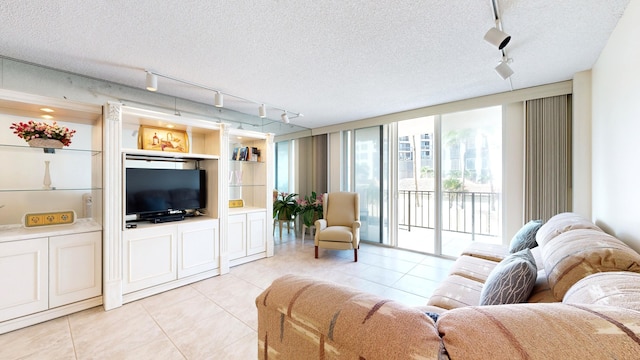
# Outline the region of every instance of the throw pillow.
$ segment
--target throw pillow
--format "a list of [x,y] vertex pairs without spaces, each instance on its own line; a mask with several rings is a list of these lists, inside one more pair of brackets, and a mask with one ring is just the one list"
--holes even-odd
[[527,248],[518,252],[509,255],[499,263],[495,267],[488,276],[480,295],[480,305],[490,305],[511,304],[520,303],[526,301],[532,292],[537,276],[537,269],[534,258],[530,250]]
[[536,234],[538,230],[542,225],[542,220],[532,220],[527,223],[515,234],[510,243],[509,250],[510,253],[515,253],[524,249],[527,248],[531,249],[537,247],[538,245],[536,241]]

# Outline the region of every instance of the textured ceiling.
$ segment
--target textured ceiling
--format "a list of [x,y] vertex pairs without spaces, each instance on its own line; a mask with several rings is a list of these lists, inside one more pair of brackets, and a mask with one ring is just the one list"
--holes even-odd
[[[483,40],[484,33],[494,25],[491,0],[458,1],[444,0],[355,1],[255,0],[218,1],[204,0],[105,0],[97,1],[49,0],[3,0],[0,4],[0,55],[139,88],[145,87],[144,68],[306,115],[292,120],[293,124],[311,128],[350,121],[474,97],[571,79],[574,73],[592,68],[629,0],[506,0],[498,2],[503,29],[513,37],[505,49],[515,72],[510,81],[501,80],[493,70],[500,58],[500,52]],[[160,78],[158,92],[205,103],[212,103],[212,92]],[[227,98],[225,107],[257,115],[257,105]],[[279,119],[280,111],[269,110],[268,118]]]

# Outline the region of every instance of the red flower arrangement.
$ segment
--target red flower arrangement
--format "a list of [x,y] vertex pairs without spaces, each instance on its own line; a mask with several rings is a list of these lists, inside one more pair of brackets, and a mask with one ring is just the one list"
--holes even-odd
[[66,127],[61,127],[54,121],[52,125],[43,122],[37,123],[31,120],[26,123],[22,122],[11,124],[10,129],[14,130],[14,134],[28,142],[31,140],[40,138],[45,139],[50,139],[59,140],[65,146],[69,146],[71,143],[71,139],[77,130],[72,130]]

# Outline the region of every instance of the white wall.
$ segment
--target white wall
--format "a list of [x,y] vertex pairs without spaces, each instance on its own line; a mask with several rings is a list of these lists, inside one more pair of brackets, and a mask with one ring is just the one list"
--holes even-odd
[[574,74],[573,87],[572,142],[572,211],[590,219],[592,212],[592,181],[591,177],[592,169],[592,128],[591,124],[592,114],[592,73],[590,70]]
[[636,251],[640,251],[640,162],[638,158],[640,151],[640,49],[638,41],[640,34],[640,0],[631,0],[625,12],[592,70],[592,100],[593,104],[592,117],[592,182],[593,220],[606,231],[614,235],[633,247]]

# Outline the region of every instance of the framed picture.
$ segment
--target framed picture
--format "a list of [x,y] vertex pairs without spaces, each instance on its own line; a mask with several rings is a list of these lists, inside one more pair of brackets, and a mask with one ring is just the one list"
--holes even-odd
[[151,150],[171,152],[189,153],[189,148],[188,136],[185,131],[165,128],[159,128],[147,126],[140,126],[138,140],[138,148],[146,150]]

